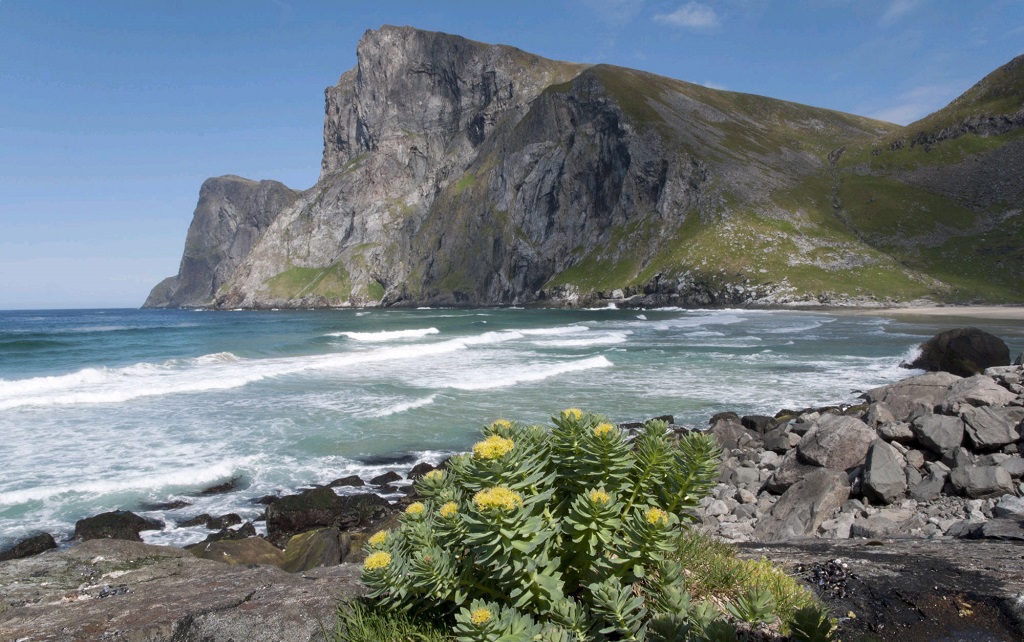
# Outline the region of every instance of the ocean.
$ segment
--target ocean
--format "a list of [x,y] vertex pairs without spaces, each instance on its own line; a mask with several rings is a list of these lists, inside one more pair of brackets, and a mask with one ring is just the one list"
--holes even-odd
[[[122,508],[165,521],[165,529],[142,533],[149,544],[184,545],[202,540],[209,532],[202,528],[180,528],[175,524],[200,513],[236,513],[251,521],[263,511],[256,499],[356,474],[366,479],[390,470],[404,472],[420,460],[436,463],[471,446],[483,427],[499,417],[540,424],[565,407],[579,407],[623,422],[672,413],[679,424],[705,426],[710,415],[730,409],[743,414],[774,414],[777,410],[856,401],[857,392],[911,375],[901,365],[922,341],[941,330],[970,323],[1006,339],[1014,356],[1024,348],[1024,329],[1012,321],[888,318],[868,314],[733,310],[620,310],[609,308],[589,310],[475,309],[268,311],[97,310],[0,312],[0,547],[40,529],[67,540],[77,519]],[[201,490],[235,480],[232,492],[201,496]],[[176,510],[153,508],[178,499],[190,504]]]

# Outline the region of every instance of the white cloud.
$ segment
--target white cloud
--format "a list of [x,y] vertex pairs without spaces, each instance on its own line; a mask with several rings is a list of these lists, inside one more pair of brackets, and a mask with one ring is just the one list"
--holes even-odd
[[888,27],[893,25],[906,15],[910,13],[922,4],[922,0],[893,0],[879,20],[879,24],[884,27]]
[[719,26],[722,22],[713,7],[696,2],[690,2],[667,14],[658,14],[654,16],[654,21],[673,26],[694,29],[707,29]]
[[873,118],[902,125],[907,125],[928,115],[944,107],[961,93],[966,87],[960,83],[922,85],[905,92],[898,97],[895,104],[871,114]]

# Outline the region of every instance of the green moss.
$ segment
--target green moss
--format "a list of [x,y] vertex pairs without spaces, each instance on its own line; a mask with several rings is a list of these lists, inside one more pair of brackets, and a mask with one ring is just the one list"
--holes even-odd
[[455,195],[461,195],[464,191],[475,183],[477,175],[467,172],[456,182],[452,189]]
[[378,281],[371,281],[367,287],[367,296],[370,300],[379,301],[383,299],[385,294],[385,289]]
[[349,299],[351,294],[350,275],[342,263],[336,263],[326,268],[292,267],[269,279],[264,284],[263,292],[271,298],[284,299],[295,299],[310,295],[320,295],[330,300],[345,301]]

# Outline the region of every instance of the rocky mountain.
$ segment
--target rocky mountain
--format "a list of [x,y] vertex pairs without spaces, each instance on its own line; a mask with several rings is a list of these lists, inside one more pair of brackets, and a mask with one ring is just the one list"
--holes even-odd
[[204,183],[178,274],[156,286],[146,307],[311,307],[357,305],[583,305],[605,297],[636,304],[745,305],[903,301],[926,297],[942,301],[1024,301],[1024,227],[1021,168],[1024,151],[1024,59],[1018,58],[989,76],[948,107],[906,128],[870,119],[753,95],[722,91],[624,68],[550,61],[508,46],[483,44],[452,35],[387,26],[366,33],[358,45],[358,64],[327,89],[322,170],[316,186],[298,194],[275,182],[223,177]]

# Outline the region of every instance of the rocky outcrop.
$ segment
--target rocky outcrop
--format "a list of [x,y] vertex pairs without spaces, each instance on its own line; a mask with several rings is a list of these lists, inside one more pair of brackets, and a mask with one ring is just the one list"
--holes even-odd
[[268,539],[277,546],[285,547],[294,535],[325,527],[334,527],[342,531],[367,530],[376,528],[396,512],[387,500],[373,494],[338,496],[331,488],[321,487],[300,494],[283,497],[269,505],[266,512]]
[[148,530],[159,530],[163,528],[163,522],[143,517],[128,511],[117,510],[82,519],[76,522],[74,534],[75,539],[84,541],[96,539],[115,539],[137,541],[141,542],[140,532]]
[[[626,305],[880,305],[888,302],[864,276],[865,266],[888,273],[911,296],[957,294],[935,266],[903,259],[906,249],[922,241],[910,238],[893,247],[857,226],[864,198],[844,199],[844,176],[865,176],[862,168],[846,168],[843,160],[882,135],[896,136],[901,128],[876,121],[767,98],[723,92],[627,69],[552,61],[509,47],[405,27],[386,26],[366,33],[357,45],[357,65],[325,91],[324,146],[317,185],[300,194],[274,183],[222,177],[204,185],[178,275],[158,285],[145,305],[238,308],[400,305],[592,304],[605,298]],[[997,114],[965,120],[973,135],[1007,136]],[[926,241],[934,245],[951,236],[949,228],[930,215],[905,227],[928,231]],[[984,240],[970,260],[1003,267],[1005,252],[989,252]],[[977,228],[986,231],[997,224],[994,212],[1012,197],[976,206],[991,220]],[[848,233],[837,239],[834,228],[815,222],[838,217]],[[1016,193],[1022,181],[1011,172],[1000,195]],[[807,285],[789,269],[797,265],[818,275]],[[952,208],[966,187],[936,198]],[[1003,278],[1009,296],[1024,295],[1016,281]],[[988,172],[1003,176],[1014,163],[1005,161]],[[901,207],[901,212],[932,211],[931,195],[925,208]],[[900,198],[919,199],[915,189]]]
[[163,281],[155,287],[145,302],[143,307],[201,307],[211,305],[220,288],[230,280],[235,270],[248,255],[269,225],[283,209],[295,202],[299,195],[281,183],[268,180],[257,182],[234,176],[207,179],[201,187],[199,199],[188,232],[178,274]]
[[949,330],[938,334],[922,344],[920,356],[911,363],[909,367],[930,371],[942,371],[963,377],[968,377],[983,372],[986,368],[1010,365],[1009,349],[1005,342],[991,334],[975,328],[968,327]]
[[359,566],[346,564],[295,574],[267,565],[227,564],[201,559],[184,550],[116,540],[93,540],[72,548],[0,564],[0,640],[87,640],[118,639],[152,642],[195,640],[218,642],[245,640],[255,642],[311,642],[324,639],[321,625],[333,631],[337,601],[352,598],[365,591],[359,581]]

